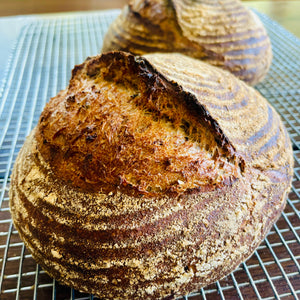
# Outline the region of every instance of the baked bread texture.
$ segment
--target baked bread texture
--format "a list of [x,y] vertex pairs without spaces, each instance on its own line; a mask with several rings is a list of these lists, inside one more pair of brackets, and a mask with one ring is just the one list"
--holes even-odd
[[92,293],[103,299],[170,299],[199,289],[227,275],[252,254],[282,212],[291,183],[293,159],[290,140],[278,114],[258,92],[226,71],[180,54],[149,54],[139,58],[124,52],[111,52],[87,59],[83,64],[75,67],[68,87],[49,101],[40,117],[39,123],[26,140],[18,156],[11,176],[10,205],[13,221],[26,246],[45,271],[62,283],[81,291]]
[[229,71],[250,85],[254,85],[262,80],[268,72],[272,58],[272,52],[270,40],[264,27],[258,17],[238,0],[225,0],[219,1],[209,0],[134,0],[124,7],[121,14],[111,25],[104,39],[102,51],[120,50],[130,52],[137,55],[154,52],[179,52],[200,59]]

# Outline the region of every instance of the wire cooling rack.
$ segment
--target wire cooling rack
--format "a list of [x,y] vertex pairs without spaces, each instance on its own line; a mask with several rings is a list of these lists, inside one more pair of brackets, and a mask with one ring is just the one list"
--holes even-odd
[[[24,246],[12,224],[9,209],[8,191],[10,182],[10,173],[17,154],[26,137],[37,122],[46,101],[67,85],[73,66],[83,61],[86,57],[99,53],[104,35],[109,25],[119,12],[119,10],[70,15],[58,15],[54,17],[28,18],[12,50],[3,85],[0,89],[0,261],[1,276],[0,281],[0,299],[6,300],[15,299],[25,300],[30,299],[75,299],[97,299],[91,295],[83,294],[60,285],[48,276],[35,262]],[[295,163],[295,175],[286,208],[276,224],[251,258],[239,266],[237,270],[222,280],[202,289],[198,292],[184,297],[181,299],[296,299],[300,298],[300,245],[299,241],[300,225],[299,217],[300,199],[300,41],[266,16],[258,14],[264,23],[272,40],[274,57],[272,68],[264,82],[258,85],[257,89],[269,100],[281,115],[293,143]]]

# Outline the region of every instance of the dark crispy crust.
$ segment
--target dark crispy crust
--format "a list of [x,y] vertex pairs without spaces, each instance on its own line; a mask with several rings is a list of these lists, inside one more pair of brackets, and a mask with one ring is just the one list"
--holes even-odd
[[[38,125],[27,139],[17,159],[11,178],[10,203],[14,223],[26,245],[38,263],[52,276],[63,283],[106,299],[144,299],[171,298],[194,291],[219,279],[231,272],[254,251],[283,210],[292,175],[292,153],[289,138],[278,115],[261,95],[233,76],[199,61],[177,54],[153,54],[142,58],[119,52],[95,57],[74,68],[69,87],[50,100],[42,114]],[[121,138],[116,120],[126,119],[125,139]],[[116,138],[122,151],[114,154],[117,148],[111,147],[109,152],[107,147],[114,144]],[[86,156],[90,154],[97,159],[86,167]],[[153,152],[146,150],[156,140],[160,141]],[[141,164],[146,172],[134,171],[134,164]],[[201,154],[203,158],[200,164],[191,163]],[[117,134],[107,139],[108,128]],[[129,152],[134,154],[133,160],[128,160]],[[155,166],[163,176],[159,177],[155,172]],[[171,158],[176,149],[177,161]],[[77,166],[72,159],[73,154],[78,162]],[[148,131],[141,124],[147,125]]]
[[254,85],[263,79],[267,73],[271,63],[272,57],[271,43],[264,27],[260,20],[238,0],[227,0],[220,2],[212,1],[172,0],[161,0],[147,1],[135,0],[129,2],[120,15],[111,25],[105,37],[102,51],[121,50],[140,55],[153,52],[179,52],[202,60],[230,71],[235,75],[249,84]]

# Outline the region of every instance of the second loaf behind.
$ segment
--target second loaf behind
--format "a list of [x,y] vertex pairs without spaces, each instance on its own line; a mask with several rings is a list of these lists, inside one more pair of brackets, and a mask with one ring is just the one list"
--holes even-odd
[[238,0],[224,0],[220,1],[210,0],[132,0],[123,10],[121,14],[111,25],[105,37],[102,51],[121,50],[140,55],[151,52],[179,52],[192,57],[203,60],[211,64],[227,70],[252,86],[261,81],[268,72],[272,58],[271,44],[267,32],[258,17]]

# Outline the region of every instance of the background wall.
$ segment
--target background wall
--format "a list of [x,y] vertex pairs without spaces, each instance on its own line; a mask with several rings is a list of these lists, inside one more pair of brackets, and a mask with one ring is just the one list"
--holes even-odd
[[[24,14],[49,13],[57,12],[76,11],[95,10],[99,10],[113,8],[120,8],[124,6],[129,0],[0,0],[0,16],[4,16]],[[245,2],[254,2],[261,3],[262,6],[266,5],[263,3],[268,3],[267,5],[271,7],[276,9],[279,5],[281,10],[284,6],[277,3],[300,2],[299,0],[280,1],[276,0],[262,1],[256,1],[242,0]]]
[[99,10],[113,8],[121,8],[129,1],[125,0],[0,0],[0,16],[5,16],[23,14],[49,13],[57,12],[76,11],[95,10]]
[[[0,17],[3,16],[24,15],[29,14],[54,13],[59,12],[76,11],[99,10],[114,8],[122,8],[129,0],[0,0]],[[300,37],[300,28],[299,24],[300,12],[300,0],[274,0],[254,1],[244,0],[244,3],[249,6],[253,7],[261,12],[266,14],[278,22],[287,29],[299,37]]]

